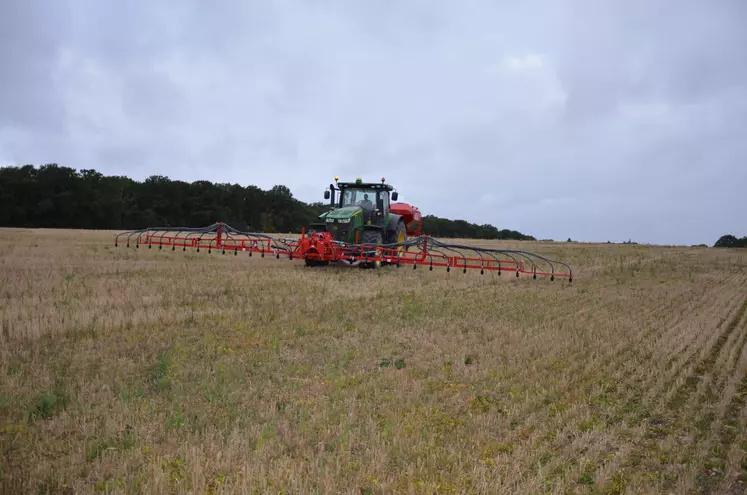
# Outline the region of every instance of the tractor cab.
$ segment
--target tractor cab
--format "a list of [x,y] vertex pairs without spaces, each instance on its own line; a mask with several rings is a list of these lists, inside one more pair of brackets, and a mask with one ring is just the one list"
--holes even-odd
[[325,191],[325,199],[330,200],[330,207],[358,214],[359,208],[363,225],[374,225],[383,226],[388,225],[391,201],[396,201],[398,194],[391,185],[386,184],[383,177],[380,183],[365,183],[359,178],[354,182],[337,182],[337,187],[331,183],[329,190]]
[[382,224],[388,215],[390,202],[389,191],[381,188],[375,188],[362,186],[356,187],[345,185],[341,185],[339,199],[336,206],[340,208],[355,207],[360,207],[362,211],[363,224]]
[[330,184],[329,189],[324,191],[324,198],[329,201],[330,211],[321,215],[320,222],[311,225],[312,230],[331,232],[335,240],[352,243],[367,242],[386,243],[397,237],[403,228],[399,225],[400,215],[392,215],[391,202],[397,200],[398,194],[391,185],[386,184],[383,177],[380,183],[364,182],[359,178],[352,182],[341,182],[335,177],[336,184]]

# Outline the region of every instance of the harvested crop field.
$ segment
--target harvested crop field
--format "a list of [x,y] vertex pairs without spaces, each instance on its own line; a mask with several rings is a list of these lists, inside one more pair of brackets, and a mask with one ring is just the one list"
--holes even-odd
[[494,493],[742,493],[747,471],[747,252],[738,250],[559,243],[495,242],[495,246],[520,247],[572,263],[574,282],[446,270],[305,268],[302,261],[188,252],[114,248],[112,232],[0,229],[0,491],[11,493]]

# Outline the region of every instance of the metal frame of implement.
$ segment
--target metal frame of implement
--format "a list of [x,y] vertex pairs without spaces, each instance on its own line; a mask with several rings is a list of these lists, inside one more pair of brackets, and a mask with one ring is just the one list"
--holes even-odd
[[[306,260],[307,264],[326,264],[333,262],[359,263],[363,265],[377,264],[410,265],[415,269],[419,266],[432,270],[436,267],[444,267],[448,273],[452,268],[459,269],[466,273],[468,269],[479,269],[482,275],[487,271],[497,272],[499,276],[504,272],[513,272],[517,278],[521,274],[531,275],[535,279],[539,276],[549,276],[551,281],[558,277],[573,280],[572,269],[567,263],[549,259],[529,251],[498,249],[447,243],[427,235],[421,235],[404,242],[378,245],[368,244],[353,244],[335,241],[329,232],[302,231],[301,238],[278,238],[263,234],[240,231],[222,222],[202,228],[174,227],[159,227],[123,232],[115,237],[115,248],[125,240],[126,247],[147,245],[150,250],[155,244],[160,250],[170,247],[173,252],[179,247],[185,252],[187,248],[206,251],[220,250],[223,254],[245,252],[250,256],[255,254]],[[565,271],[556,270],[557,265],[564,267]]]

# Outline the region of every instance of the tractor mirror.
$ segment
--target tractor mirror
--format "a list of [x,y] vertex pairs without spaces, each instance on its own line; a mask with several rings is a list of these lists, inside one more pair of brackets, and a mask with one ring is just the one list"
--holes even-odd
[[324,195],[324,199],[326,200],[330,199],[330,192],[329,190],[325,190]]
[[398,192],[394,191],[392,194],[392,201],[397,201],[398,199]]

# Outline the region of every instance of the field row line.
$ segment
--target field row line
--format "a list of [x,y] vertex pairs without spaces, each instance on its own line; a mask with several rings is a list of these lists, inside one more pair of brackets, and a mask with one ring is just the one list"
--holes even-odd
[[[640,387],[632,387],[632,392],[626,394],[628,401],[635,401],[636,397],[640,398],[641,396],[638,390],[645,389],[646,382],[655,381],[655,375],[648,370],[642,374],[632,373],[625,371],[627,367],[624,359],[618,359],[611,362],[608,361],[605,370],[597,370],[597,372],[602,371],[610,372],[610,366],[614,372],[615,369],[624,376],[632,377],[631,380],[635,380],[639,382]],[[570,420],[566,416],[571,413],[570,411],[566,414],[557,415],[555,423],[568,425],[562,431],[567,435],[573,435],[574,425],[570,424]],[[643,328],[638,333],[637,342],[643,342],[651,332]],[[709,307],[713,308],[709,300],[704,298],[700,300],[699,307]],[[731,276],[721,282],[715,281],[710,285],[715,288],[723,283],[727,283],[735,277]],[[613,419],[611,424],[608,420],[608,426],[612,424],[620,423],[624,421],[626,414]],[[628,415],[633,409],[629,402],[627,406],[623,407],[623,411],[628,410]],[[668,330],[665,334],[670,334],[676,330],[676,325]],[[571,444],[564,450],[573,450],[577,445]],[[612,352],[611,356],[621,357],[616,352]],[[679,321],[685,321],[680,316]],[[552,464],[546,467],[552,468]],[[625,396],[620,398],[625,400]],[[609,451],[605,453],[609,456]]]
[[[745,405],[745,393],[747,393],[747,349],[745,345],[747,341],[747,320],[744,316],[747,309],[747,300],[746,298],[738,313],[732,321],[735,328],[741,322],[742,332],[732,332],[738,334],[741,342],[734,347],[739,353],[737,357],[718,380],[710,386],[704,383],[705,393],[705,400],[698,402],[703,407],[707,407],[718,400],[717,392],[724,391],[723,398],[717,404],[717,410],[707,411],[702,420],[706,431],[696,437],[688,450],[693,449],[701,442],[705,443],[703,438],[710,434],[718,427],[717,437],[706,455],[710,458],[703,465],[697,480],[701,491],[711,491],[716,483],[723,480],[725,472],[726,454],[738,433],[739,414]],[[715,417],[718,412],[720,420],[717,424],[713,423]],[[727,352],[727,361],[729,356]]]
[[[746,300],[737,309],[725,329],[715,337],[714,341],[709,346],[706,354],[688,375],[684,381],[664,403],[660,403],[661,411],[653,420],[648,422],[641,438],[636,441],[635,457],[629,456],[621,465],[631,467],[631,463],[638,465],[646,461],[652,463],[651,472],[658,473],[664,489],[669,489],[675,481],[671,473],[666,472],[666,466],[676,466],[670,462],[664,464],[651,458],[658,453],[657,445],[669,443],[673,441],[677,444],[681,443],[680,436],[686,435],[689,428],[687,419],[695,420],[698,416],[699,409],[697,405],[689,409],[684,407],[693,394],[700,395],[705,391],[697,385],[702,383],[706,388],[718,358],[726,343],[738,327],[744,315],[744,310],[747,306]],[[687,450],[680,450],[679,460],[687,462],[691,453]],[[686,483],[688,479],[680,479],[680,483]],[[744,342],[742,336],[736,337]]]

